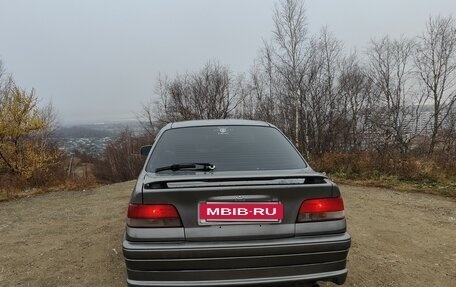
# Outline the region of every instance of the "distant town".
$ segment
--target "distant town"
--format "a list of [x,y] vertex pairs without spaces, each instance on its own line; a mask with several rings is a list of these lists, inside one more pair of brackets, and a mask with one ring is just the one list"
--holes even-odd
[[140,123],[136,121],[129,121],[127,122],[114,122],[104,123],[84,124],[60,127],[55,134],[56,141],[61,150],[62,150],[68,155],[86,154],[94,156],[101,154],[105,149],[107,145],[121,133],[127,129],[135,134],[139,134],[145,131],[144,130]]

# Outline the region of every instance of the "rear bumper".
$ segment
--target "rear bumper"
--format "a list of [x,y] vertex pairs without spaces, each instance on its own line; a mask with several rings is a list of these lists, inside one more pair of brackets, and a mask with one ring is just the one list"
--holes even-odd
[[124,239],[123,246],[123,251],[126,262],[129,286],[239,286],[253,284],[268,284],[282,282],[321,281],[332,281],[338,284],[343,284],[347,275],[346,260],[351,241],[349,234],[345,234],[305,237],[297,237],[281,239],[250,241],[152,243],[142,242],[130,242]]

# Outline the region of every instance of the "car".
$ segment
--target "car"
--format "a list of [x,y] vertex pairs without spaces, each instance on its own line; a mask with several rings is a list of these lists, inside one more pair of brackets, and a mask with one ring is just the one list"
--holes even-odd
[[130,199],[123,243],[123,251],[127,272],[127,282],[129,286],[235,286],[283,284],[292,283],[316,284],[320,281],[330,281],[340,285],[345,282],[347,274],[346,262],[351,240],[347,230],[343,200],[339,188],[326,176],[313,170],[286,136],[275,126],[264,121],[234,120],[197,120],[170,123],[161,129],[152,146],[145,146],[141,150],[147,157]]

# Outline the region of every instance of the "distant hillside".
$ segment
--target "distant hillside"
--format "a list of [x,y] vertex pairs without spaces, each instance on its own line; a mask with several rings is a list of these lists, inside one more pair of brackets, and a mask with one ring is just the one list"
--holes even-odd
[[69,126],[60,127],[55,133],[54,137],[60,149],[69,155],[84,153],[96,156],[102,153],[105,149],[107,145],[126,129],[128,129],[136,134],[140,134],[144,132],[144,130],[140,123],[128,121],[130,122],[115,122],[107,123],[89,124]]
[[56,132],[56,137],[61,138],[98,138],[111,137],[115,137],[117,133],[111,130],[101,129],[96,129],[90,126],[73,126],[69,127],[63,127],[59,128]]
[[130,121],[128,122],[101,123],[95,124],[90,124],[67,126],[61,127],[57,130],[55,134],[57,138],[106,138],[104,137],[114,138],[127,128],[137,134],[142,133],[143,129],[141,125],[137,122],[132,122]]

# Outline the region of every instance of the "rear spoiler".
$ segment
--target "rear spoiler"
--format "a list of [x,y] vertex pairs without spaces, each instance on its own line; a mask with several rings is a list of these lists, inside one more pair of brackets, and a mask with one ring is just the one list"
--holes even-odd
[[281,185],[323,184],[328,183],[326,176],[319,174],[309,175],[302,176],[297,175],[287,176],[258,176],[220,177],[215,178],[213,177],[183,178],[175,179],[169,178],[165,180],[160,179],[148,182],[143,185],[143,189],[160,189],[183,188],[208,187],[236,186]]

